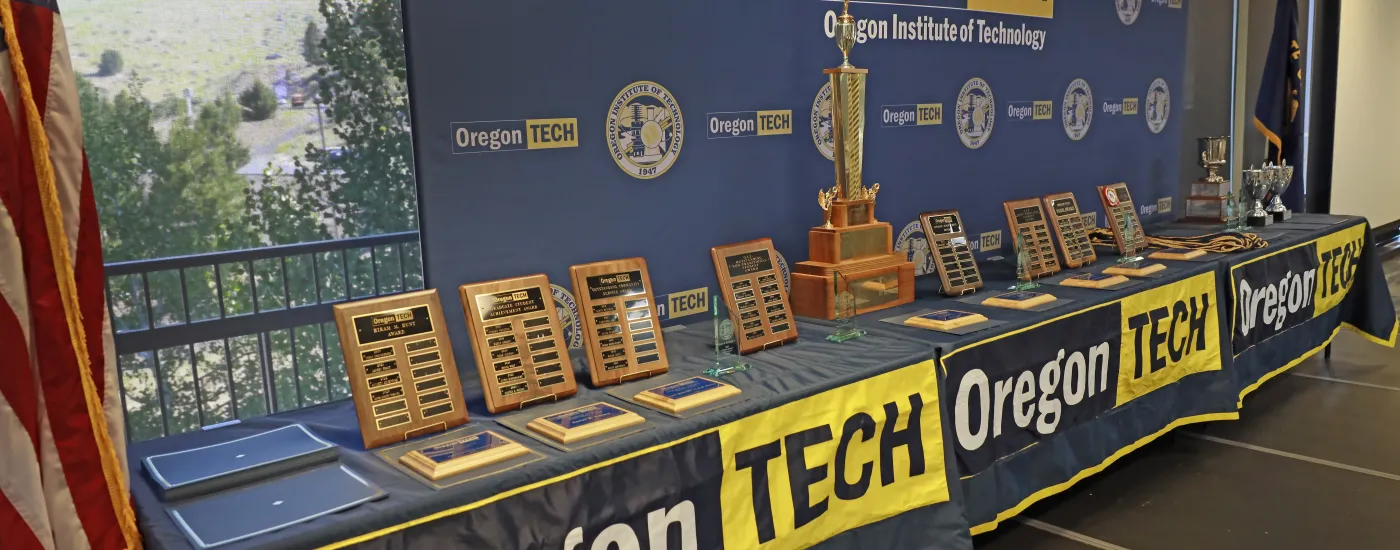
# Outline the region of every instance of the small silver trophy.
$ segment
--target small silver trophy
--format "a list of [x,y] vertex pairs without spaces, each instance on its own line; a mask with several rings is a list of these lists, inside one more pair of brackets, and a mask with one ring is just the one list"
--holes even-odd
[[1283,203],[1281,198],[1291,182],[1294,170],[1294,166],[1289,166],[1285,159],[1282,165],[1272,167],[1275,173],[1271,181],[1271,188],[1272,198],[1266,210],[1271,214],[1275,222],[1281,222],[1290,219],[1292,213]]
[[1273,222],[1272,216],[1265,210],[1263,202],[1271,188],[1270,173],[1269,169],[1256,169],[1243,170],[1245,179],[1244,192],[1251,203],[1246,217],[1247,225],[1251,227],[1266,227]]

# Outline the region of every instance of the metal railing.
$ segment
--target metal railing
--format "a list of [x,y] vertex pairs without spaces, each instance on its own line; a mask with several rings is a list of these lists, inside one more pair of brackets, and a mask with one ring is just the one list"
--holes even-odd
[[135,441],[181,433],[224,422],[286,411],[350,396],[332,311],[334,303],[423,288],[421,257],[417,231],[374,236],[106,264],[107,296],[119,363],[119,380],[129,439]]

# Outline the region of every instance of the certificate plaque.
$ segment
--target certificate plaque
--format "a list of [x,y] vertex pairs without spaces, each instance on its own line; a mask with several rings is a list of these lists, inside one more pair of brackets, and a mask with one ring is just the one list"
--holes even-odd
[[565,445],[611,431],[645,422],[644,418],[637,414],[607,403],[598,402],[589,405],[541,417],[530,421],[527,425],[529,429]]
[[573,368],[549,288],[550,284],[545,274],[464,285],[459,290],[488,410],[495,414],[537,403],[550,402],[573,395],[578,391]]
[[333,309],[362,436],[366,448],[372,448],[460,425],[468,421],[451,345],[447,335],[437,290],[425,290],[336,305]]
[[400,463],[431,480],[437,480],[523,455],[529,452],[526,447],[490,431],[480,433],[413,450],[400,457]]
[[1012,237],[1016,239],[1022,249],[1017,251],[1019,256],[1023,251],[1029,261],[1024,267],[1023,280],[1031,280],[1059,272],[1061,268],[1054,249],[1045,214],[1038,199],[1026,199],[1015,201],[1008,201],[1003,204]]
[[570,271],[574,295],[579,304],[580,323],[588,356],[591,381],[596,388],[665,373],[669,366],[646,262],[642,257],[571,266]]
[[1043,293],[1026,291],[1016,291],[995,296],[984,301],[984,305],[1013,309],[1017,309],[1024,310],[1055,301],[1057,298],[1051,295]]
[[978,323],[988,321],[988,318],[980,314],[955,310],[941,310],[911,317],[904,321],[905,325],[944,331],[951,330]]
[[1106,213],[1107,222],[1113,233],[1116,246],[1121,256],[1132,256],[1146,247],[1144,233],[1132,199],[1124,182],[1108,185],[1098,186],[1098,191]]
[[712,248],[711,252],[722,296],[731,319],[740,354],[745,354],[797,340],[797,327],[781,274],[777,269],[778,263],[771,240],[764,238],[746,242]]
[[1074,195],[1069,192],[1049,195],[1043,197],[1045,209],[1049,214],[1052,230],[1058,237],[1064,257],[1064,265],[1070,268],[1075,268],[1092,263],[1098,259],[1089,238],[1088,233]]
[[701,377],[693,377],[646,390],[634,395],[633,400],[674,414],[742,393],[739,389],[727,384]]
[[965,227],[958,212],[954,210],[920,213],[919,218],[931,252],[936,258],[935,264],[942,283],[942,293],[949,296],[956,296],[973,292],[984,285],[975,260],[968,245]]

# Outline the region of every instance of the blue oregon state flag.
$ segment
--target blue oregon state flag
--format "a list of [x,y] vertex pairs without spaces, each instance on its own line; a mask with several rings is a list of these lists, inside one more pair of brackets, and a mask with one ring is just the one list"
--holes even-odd
[[[1285,160],[1291,165],[1296,166],[1301,164],[1302,121],[1298,118],[1301,104],[1302,73],[1301,50],[1298,40],[1298,14],[1296,0],[1279,0],[1276,10],[1273,33],[1257,98],[1254,126],[1268,139],[1268,160],[1277,164]],[[1284,196],[1285,205],[1300,211],[1302,201],[1301,170],[1295,169],[1294,178]]]

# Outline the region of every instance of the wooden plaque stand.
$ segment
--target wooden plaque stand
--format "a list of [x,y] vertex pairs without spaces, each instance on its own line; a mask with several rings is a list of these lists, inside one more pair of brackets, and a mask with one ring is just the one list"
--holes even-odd
[[954,210],[921,213],[919,217],[930,251],[934,255],[937,271],[942,283],[942,293],[948,296],[958,296],[975,291],[984,285],[976,263],[967,242],[966,231],[958,211]]
[[517,409],[532,404],[553,401],[575,395],[577,384],[546,276],[538,274],[529,276],[465,285],[458,287],[488,410],[495,413]]
[[[1052,241],[1040,201],[1035,198],[1004,202],[1004,208],[1010,230],[1010,237],[1024,246],[1029,257],[1029,264],[1025,266],[1024,280],[1030,280],[1059,272],[1061,268]],[[1013,249],[1019,253],[1019,248],[1013,245]]]
[[732,320],[740,354],[746,354],[786,343],[797,339],[798,335],[788,296],[777,270],[778,262],[770,239],[764,238],[746,242],[712,248],[711,253],[719,284],[719,288]]
[[642,257],[570,266],[573,292],[579,306],[579,319],[589,360],[589,371],[593,386],[600,387],[657,375],[668,371],[669,366],[646,261]]
[[436,290],[424,290],[355,302],[334,305],[333,310],[364,445],[368,449],[455,427],[468,421],[455,362]]
[[1057,236],[1064,254],[1064,264],[1070,268],[1076,268],[1095,262],[1097,257],[1089,238],[1082,216],[1072,193],[1047,194],[1043,199],[1046,209],[1050,216],[1051,226]]
[[[797,262],[791,275],[791,295],[793,311],[799,315],[830,320],[836,318],[835,295],[837,291],[848,291],[856,295],[855,313],[860,314],[909,303],[914,300],[914,265],[901,253],[896,253],[892,247],[892,227],[888,223],[874,221],[874,201],[834,201],[831,228],[817,227],[809,231],[809,261]],[[864,203],[868,204],[869,223],[853,225],[837,225],[849,222],[852,215],[838,220],[836,212]],[[839,270],[844,288],[836,289],[836,274]],[[873,298],[861,299],[862,295]]]
[[[1125,256],[1133,255],[1146,248],[1143,227],[1125,183],[1120,183],[1098,186],[1098,192],[1106,212],[1107,222],[1112,232],[1120,255]],[[1126,243],[1122,229],[1125,221],[1135,228],[1136,237],[1132,243]]]

